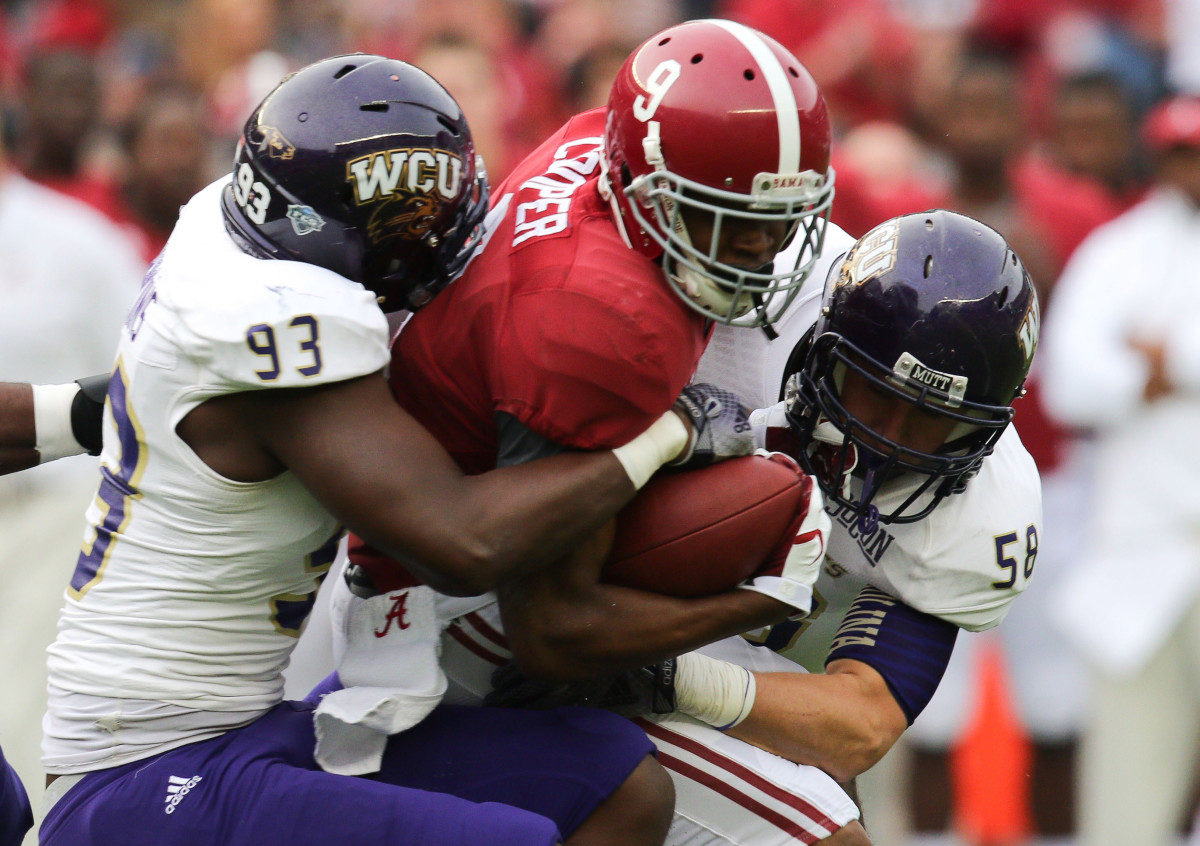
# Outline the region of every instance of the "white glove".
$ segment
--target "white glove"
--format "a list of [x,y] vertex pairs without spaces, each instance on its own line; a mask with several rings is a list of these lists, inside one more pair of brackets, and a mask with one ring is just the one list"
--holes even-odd
[[704,467],[724,459],[753,454],[755,447],[753,431],[749,421],[749,410],[736,395],[709,383],[696,383],[685,387],[674,406],[685,413],[692,423],[692,436],[687,447],[679,457],[667,466],[693,468]]
[[786,416],[786,400],[774,405],[754,410],[750,415],[749,420],[754,436],[757,447],[761,449],[771,449],[768,445],[768,431],[772,429],[788,429],[790,425]]
[[[819,486],[812,477],[808,477],[809,487],[807,502],[798,512],[795,520],[777,551],[771,556],[758,573],[738,587],[765,594],[796,608],[798,613],[792,617],[806,616],[811,609],[813,586],[819,575],[825,555],[827,538],[831,529],[831,520],[825,512]],[[799,470],[799,466],[789,455],[761,451],[757,453],[776,461],[784,462]]]

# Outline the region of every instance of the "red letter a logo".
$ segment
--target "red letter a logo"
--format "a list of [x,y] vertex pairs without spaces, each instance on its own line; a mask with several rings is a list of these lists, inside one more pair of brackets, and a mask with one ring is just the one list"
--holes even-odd
[[382,629],[374,632],[376,638],[383,638],[389,631],[394,620],[398,630],[406,629],[411,625],[405,620],[408,591],[390,596],[393,604],[387,615]]

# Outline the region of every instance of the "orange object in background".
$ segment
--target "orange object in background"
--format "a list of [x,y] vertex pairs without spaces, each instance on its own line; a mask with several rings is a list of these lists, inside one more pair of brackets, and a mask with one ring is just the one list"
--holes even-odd
[[1029,797],[1032,754],[1029,740],[1014,714],[1003,658],[997,644],[987,643],[979,651],[976,683],[979,687],[978,706],[965,734],[951,752],[950,766],[956,812],[956,827],[966,842],[980,846],[1008,846],[1022,841],[1030,832]]

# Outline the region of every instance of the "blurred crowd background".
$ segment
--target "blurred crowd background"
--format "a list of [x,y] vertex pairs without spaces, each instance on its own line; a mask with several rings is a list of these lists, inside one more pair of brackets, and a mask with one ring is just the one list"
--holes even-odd
[[[1056,287],[1078,246],[1166,183],[1200,203],[1200,0],[4,0],[0,2],[0,109],[7,175],[0,177],[0,379],[58,382],[110,368],[111,341],[143,268],[164,245],[179,206],[228,167],[241,121],[283,74],[339,51],[372,51],[414,62],[438,78],[463,105],[494,184],[566,116],[606,102],[608,85],[627,53],[653,31],[689,17],[728,16],[773,35],[805,63],[825,93],[835,125],[836,221],[855,237],[888,216],[935,207],[958,209],[1002,231],[1032,271],[1047,319],[1043,343],[1054,344]],[[866,821],[878,845],[1064,843],[1091,846],[1078,827],[1078,785],[1127,765],[1085,754],[1102,680],[1109,672],[1135,681],[1160,641],[1114,670],[1067,596],[1085,595],[1103,420],[1062,411],[1038,362],[1016,425],[1044,475],[1047,514],[1029,593],[996,632],[963,637],[942,690],[899,748],[862,782]],[[62,586],[73,562],[93,472],[85,459],[68,469],[45,468],[0,486],[0,742],[37,798],[43,649],[52,637]],[[1196,803],[1195,762],[1200,757],[1200,635],[1184,638],[1166,671],[1183,689],[1153,689],[1152,702],[1176,698],[1176,711],[1140,713],[1129,732],[1156,727],[1184,764],[1161,767],[1128,761],[1133,777],[1153,799],[1128,798],[1129,815],[1155,800],[1179,837],[1188,836]],[[1129,614],[1154,617],[1168,634],[1188,614],[1200,576],[1173,582],[1174,606],[1159,611],[1153,594],[1134,590],[1113,605],[1097,595],[1089,612],[1100,623]],[[1144,359],[1145,403],[1174,391],[1153,326],[1200,319],[1181,305],[1147,329],[1148,336],[1128,343]],[[1164,261],[1144,273],[1144,250],[1110,263],[1134,301],[1154,299]],[[1200,265],[1182,258],[1171,272],[1200,291]],[[1130,585],[1153,579],[1152,561],[1127,560]],[[1197,428],[1171,446],[1197,454]],[[1130,499],[1152,500],[1164,492],[1138,488],[1126,491]],[[1190,568],[1200,574],[1200,552],[1191,549]],[[1142,531],[1134,518],[1124,528],[1135,539]]]

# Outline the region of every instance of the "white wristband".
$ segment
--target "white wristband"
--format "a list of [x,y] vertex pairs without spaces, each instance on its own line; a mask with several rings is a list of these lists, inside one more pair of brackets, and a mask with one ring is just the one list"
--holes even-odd
[[612,451],[624,468],[635,488],[639,489],[665,464],[678,456],[687,445],[689,437],[688,429],[676,413],[668,410],[644,432],[626,444]]
[[87,450],[75,440],[71,423],[71,411],[73,400],[81,388],[75,383],[56,385],[32,385],[33,395],[36,449],[39,453],[39,464],[65,457],[80,454]]
[[677,660],[675,687],[677,710],[721,730],[732,728],[744,720],[752,709],[756,695],[756,681],[753,673],[741,666],[693,652],[680,656]]

